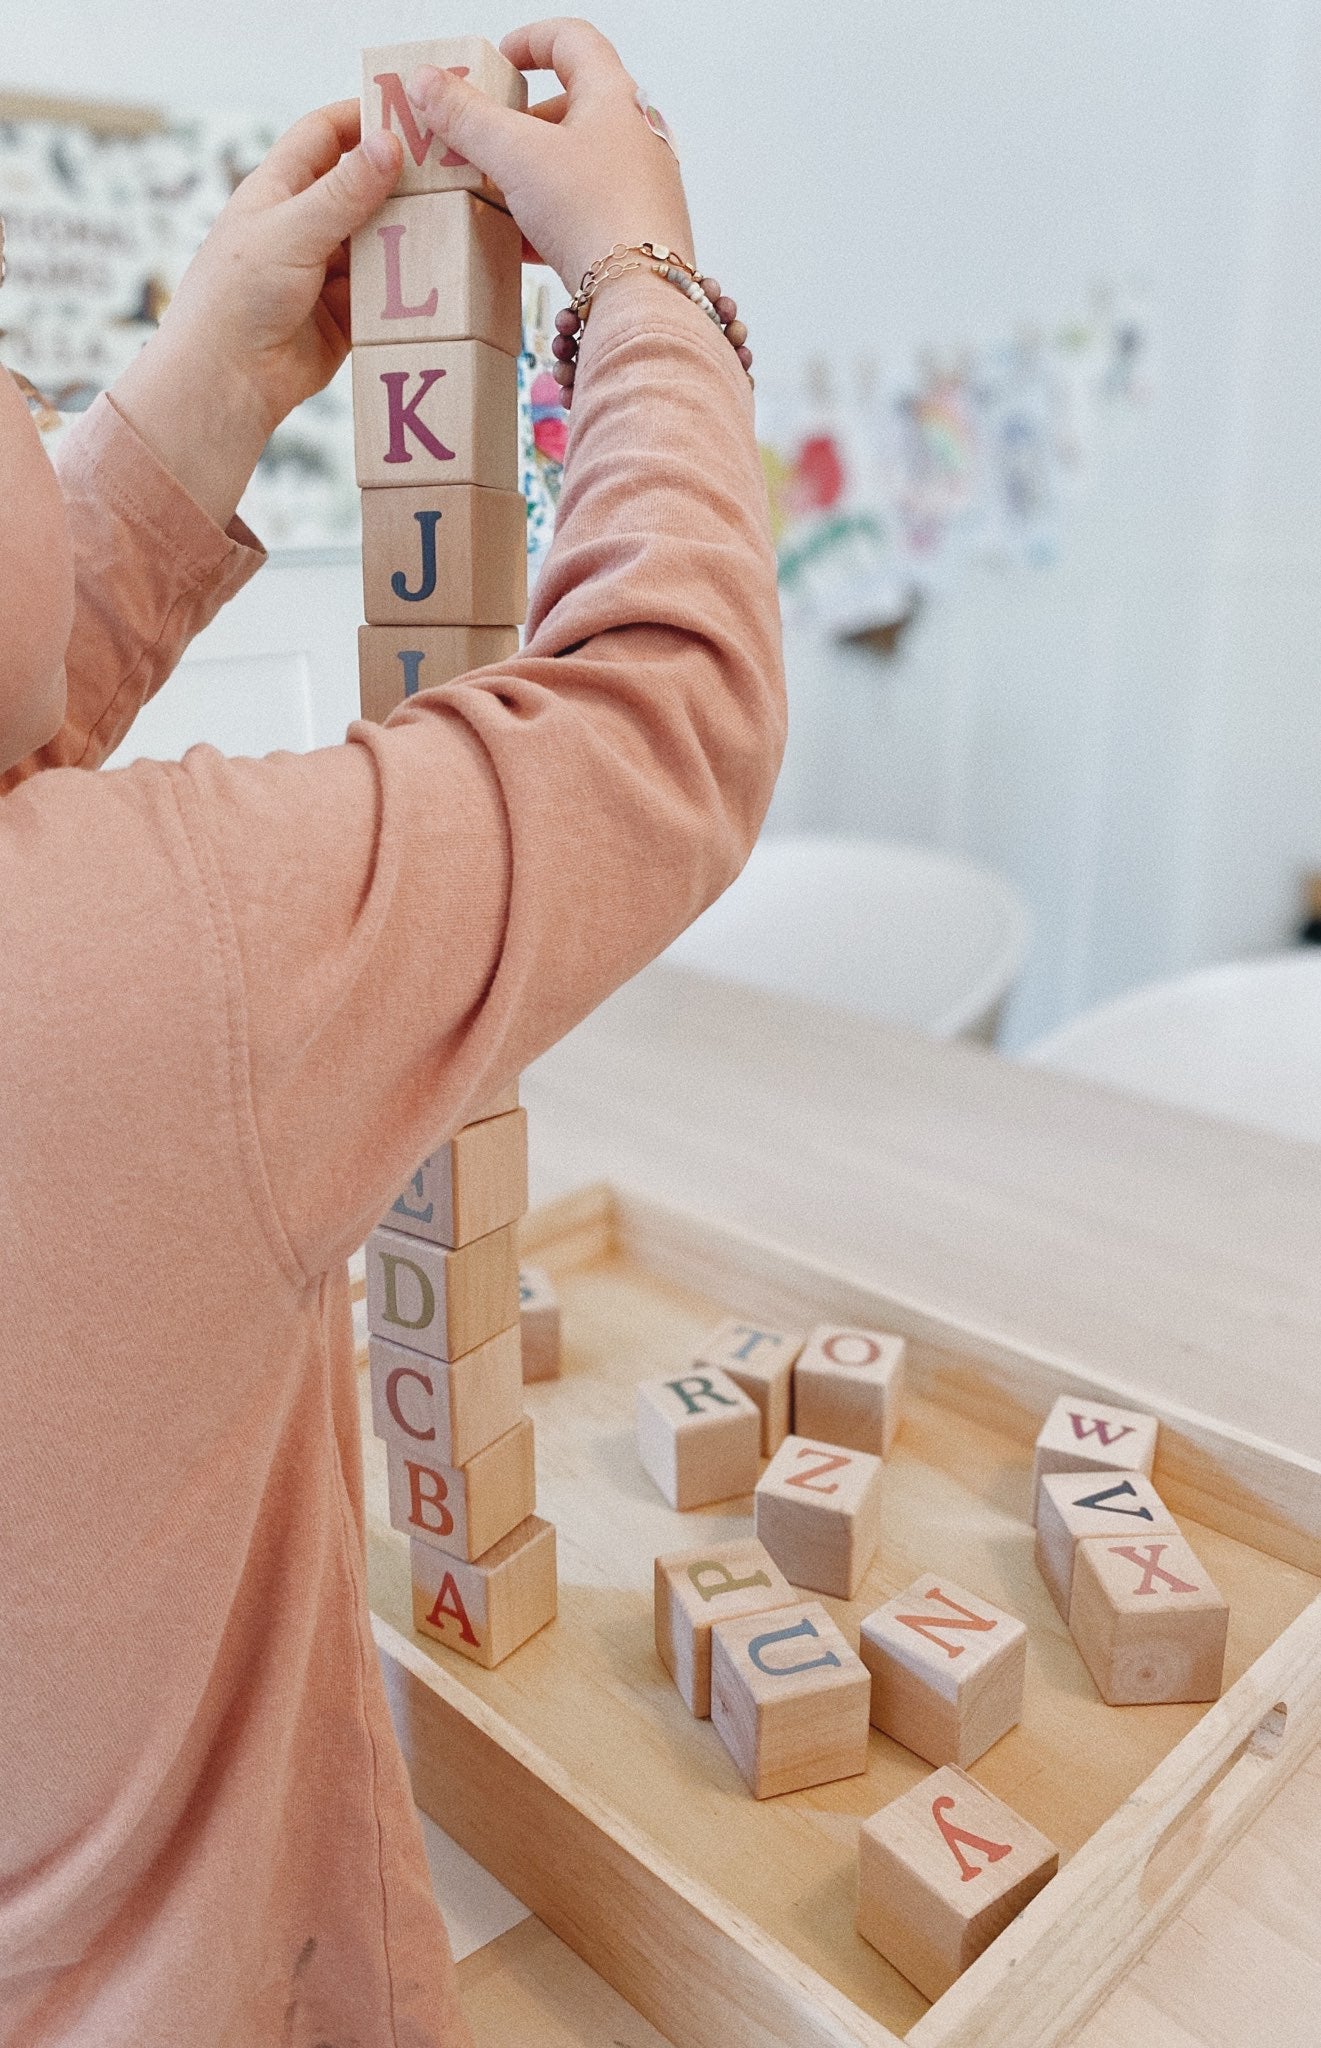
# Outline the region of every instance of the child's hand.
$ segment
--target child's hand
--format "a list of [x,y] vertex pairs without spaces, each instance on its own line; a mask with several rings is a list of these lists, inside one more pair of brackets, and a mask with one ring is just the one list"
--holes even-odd
[[505,56],[522,70],[554,69],[566,91],[532,111],[535,119],[499,105],[458,77],[426,65],[405,85],[429,128],[496,182],[531,251],[556,269],[570,291],[575,291],[585,270],[617,243],[659,242],[693,261],[692,233],[677,161],[670,148],[653,132],[636,100],[636,87],[609,41],[586,21],[554,18],[511,33],[500,44]]

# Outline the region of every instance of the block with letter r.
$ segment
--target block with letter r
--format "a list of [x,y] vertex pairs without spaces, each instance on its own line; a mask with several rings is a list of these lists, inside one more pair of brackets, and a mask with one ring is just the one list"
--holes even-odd
[[636,1438],[641,1464],[672,1507],[684,1510],[750,1494],[757,1481],[761,1424],[757,1406],[724,1372],[689,1370],[640,1382],[636,1391]]

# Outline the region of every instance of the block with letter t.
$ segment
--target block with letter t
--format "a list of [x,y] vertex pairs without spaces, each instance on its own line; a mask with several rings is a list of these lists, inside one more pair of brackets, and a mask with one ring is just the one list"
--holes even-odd
[[802,1335],[741,1318],[731,1318],[712,1331],[699,1346],[691,1362],[695,1372],[715,1368],[727,1374],[755,1403],[761,1416],[761,1455],[772,1457],[792,1425],[792,1378],[794,1361],[802,1347]]

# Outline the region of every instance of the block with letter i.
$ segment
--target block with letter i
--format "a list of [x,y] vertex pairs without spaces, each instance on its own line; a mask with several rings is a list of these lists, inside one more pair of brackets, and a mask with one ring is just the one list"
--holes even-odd
[[702,1719],[710,1715],[711,1634],[714,1623],[800,1603],[800,1595],[786,1580],[762,1545],[751,1537],[657,1557],[654,1564],[654,1634],[658,1655],[692,1714]]
[[1041,1480],[1049,1474],[1063,1471],[1086,1472],[1103,1469],[1138,1472],[1150,1478],[1154,1463],[1159,1424],[1154,1417],[1106,1403],[1064,1395],[1057,1400],[1036,1439],[1032,1487],[1034,1524]]
[[550,1523],[531,1515],[482,1557],[471,1564],[417,1540],[410,1545],[414,1625],[417,1630],[487,1668],[496,1666],[555,1617],[557,1592],[555,1531]]
[[820,1602],[808,1601],[774,1611],[715,1622],[711,1642],[711,1714],[712,1722],[755,1798],[761,1799],[862,1774],[867,1761],[869,1680],[860,1661]]
[[1211,1701],[1220,1697],[1229,1617],[1228,1605],[1181,1534],[1129,1536],[1126,1540],[1089,1536],[1076,1545],[1069,1611],[1069,1630],[1104,1700],[1112,1706]]
[[644,1380],[636,1388],[636,1438],[640,1462],[673,1509],[686,1510],[751,1493],[757,1481],[761,1424],[757,1407],[727,1375],[714,1369]]
[[862,1620],[859,1653],[871,1676],[871,1722],[878,1729],[933,1764],[971,1765],[1021,1718],[1028,1632],[1021,1621],[940,1575],[928,1573]]
[[441,626],[389,627],[363,624],[358,629],[360,715],[371,722],[384,722],[398,706],[421,692],[435,689],[471,672],[506,660],[518,652],[519,638],[517,626]]
[[757,1483],[753,1500],[757,1536],[793,1585],[851,1600],[872,1562],[880,1541],[882,1464],[875,1456],[793,1436],[787,1437]]
[[931,2001],[939,1998],[1041,1890],[1058,1869],[1059,1850],[1035,1827],[956,1768],[946,1765],[866,1820],[859,1833],[857,1931]]

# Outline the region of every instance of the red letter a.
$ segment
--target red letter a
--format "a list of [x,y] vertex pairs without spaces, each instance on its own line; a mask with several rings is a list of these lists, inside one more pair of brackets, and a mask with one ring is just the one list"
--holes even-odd
[[461,1639],[476,1647],[480,1641],[473,1630],[452,1572],[445,1572],[436,1600],[427,1618],[429,1625],[438,1628],[443,1627],[443,1617],[448,1617],[458,1621]]
[[988,1864],[996,1862],[1012,1852],[1012,1844],[996,1844],[970,1833],[946,1820],[944,1814],[954,1808],[954,1799],[948,1795],[942,1795],[933,1800],[932,1811],[936,1824],[959,1865],[962,1881],[969,1881],[982,1874],[984,1866],[977,1866],[967,1861],[958,1846],[960,1842],[984,1853]]

